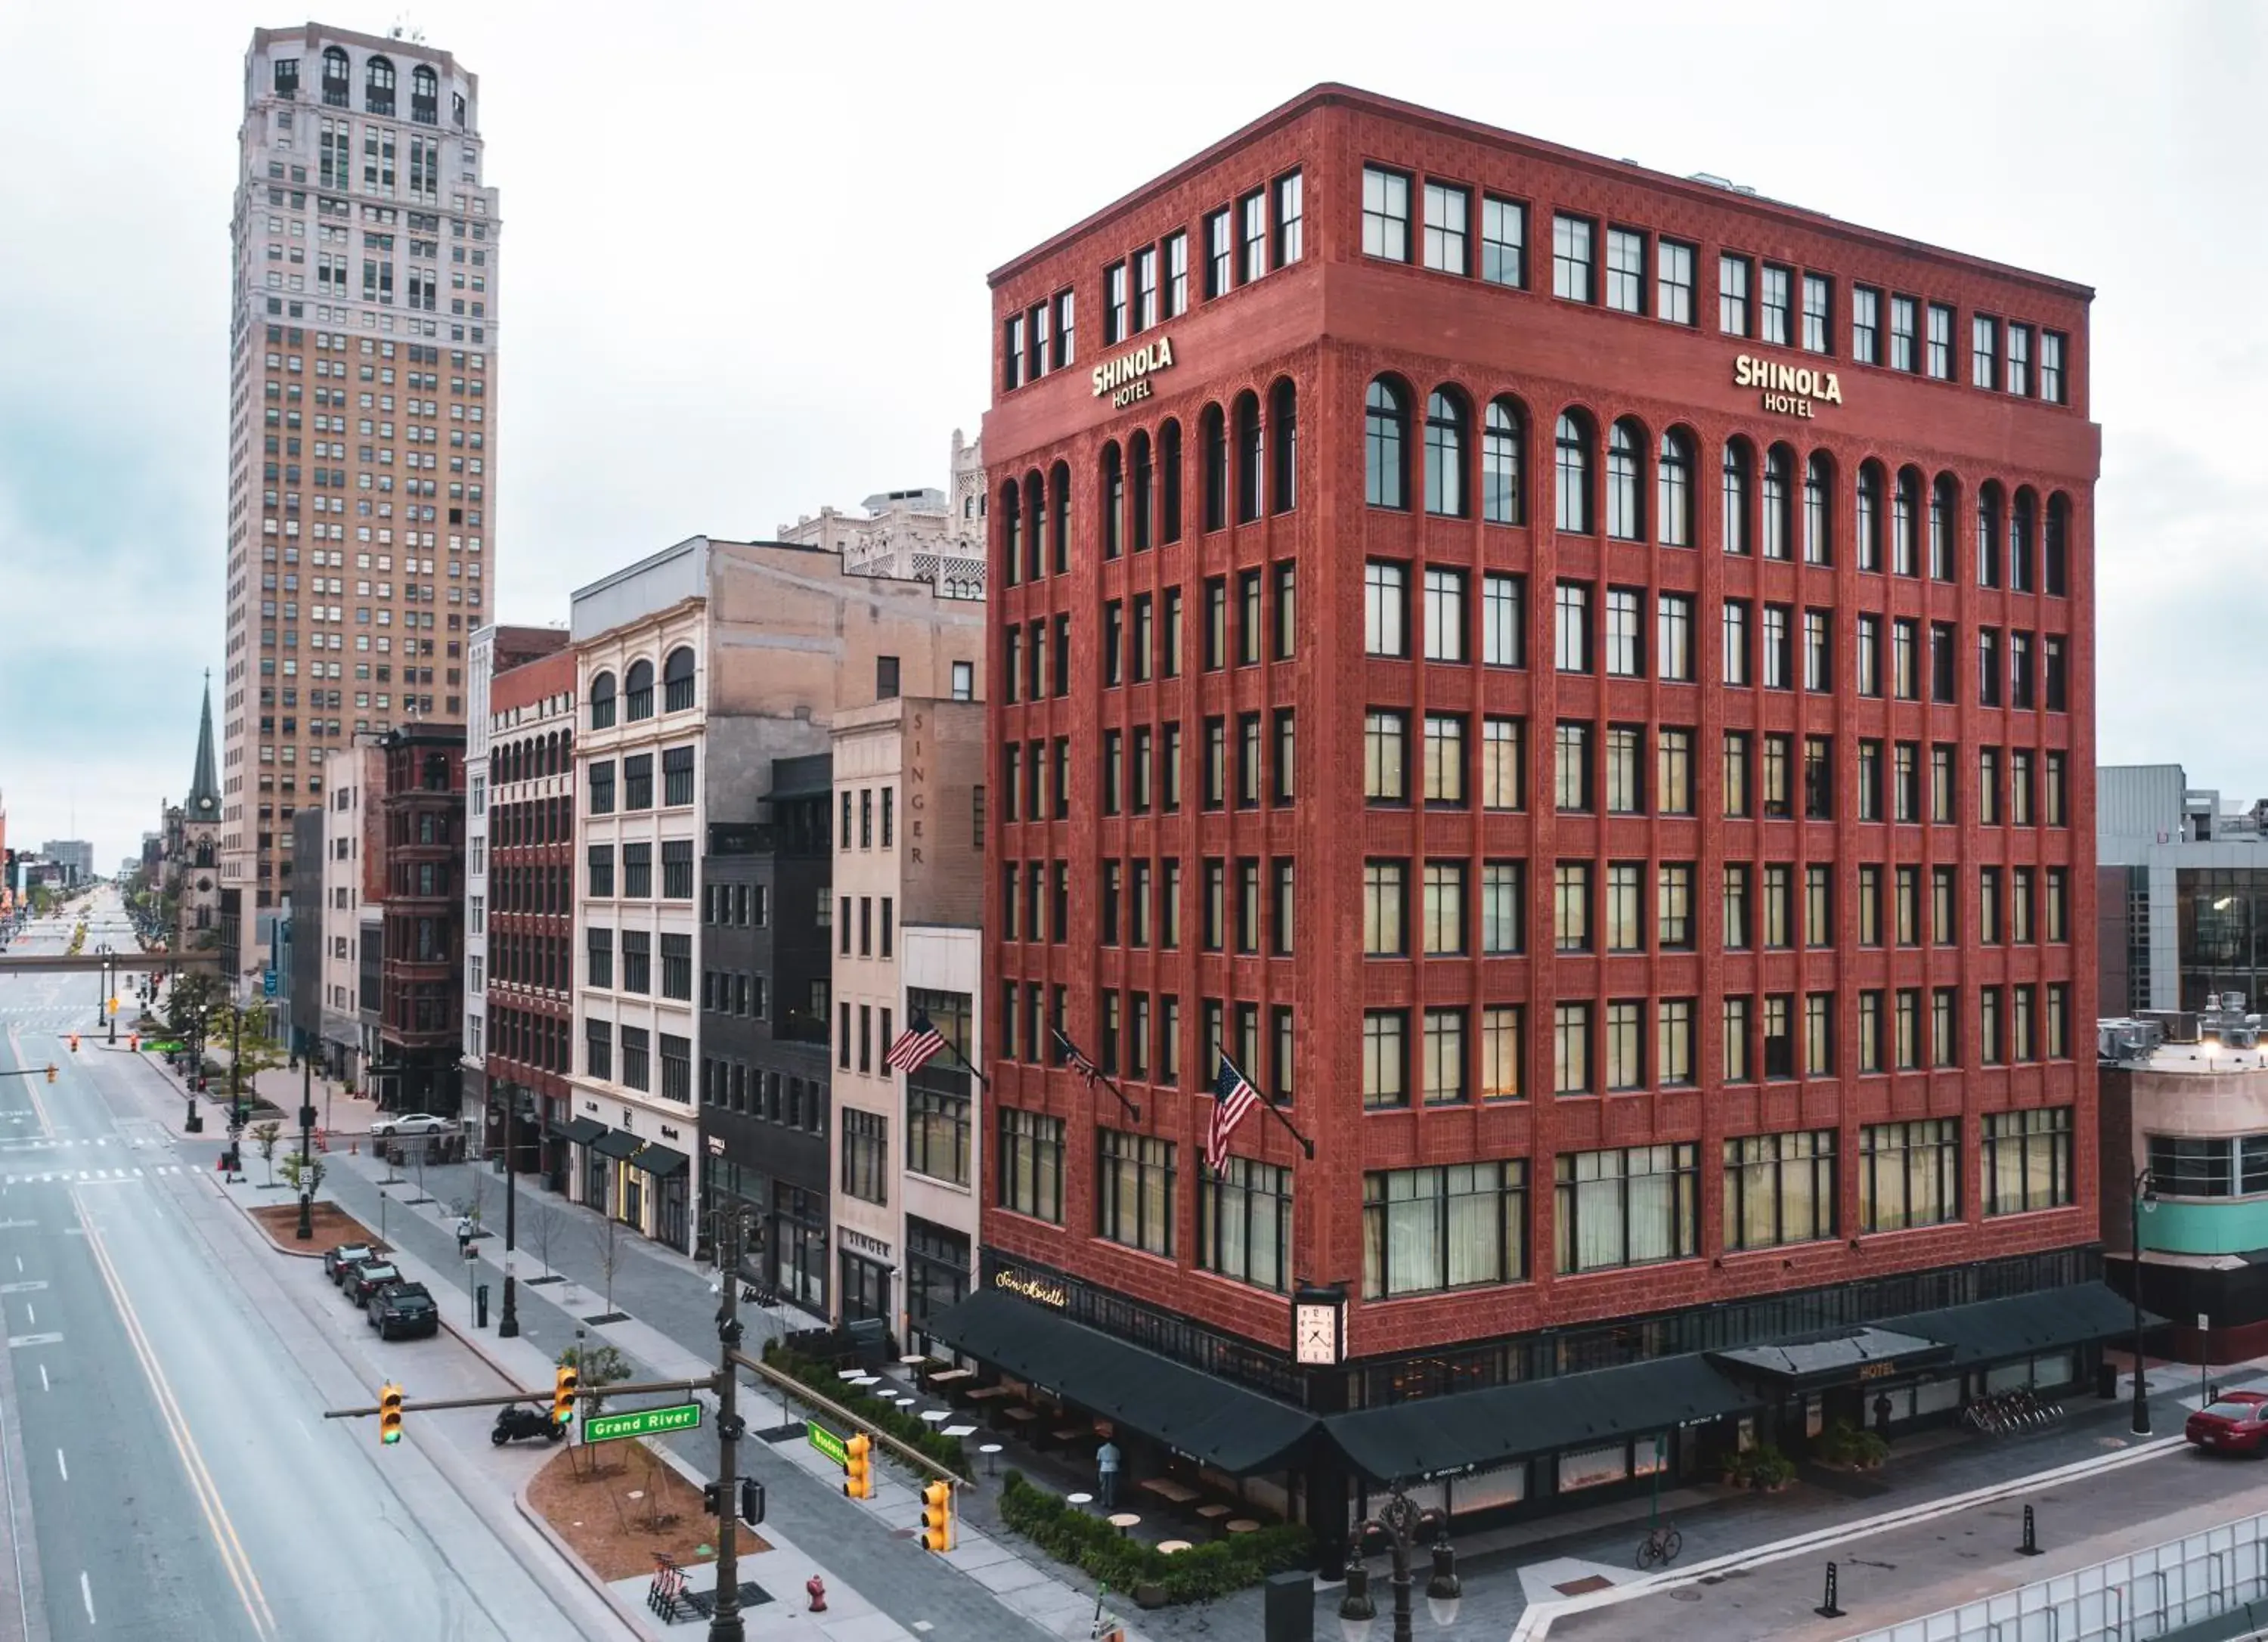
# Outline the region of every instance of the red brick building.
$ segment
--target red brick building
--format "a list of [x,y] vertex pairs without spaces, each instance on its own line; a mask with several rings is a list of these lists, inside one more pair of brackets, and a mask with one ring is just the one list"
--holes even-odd
[[[1668,177],[1336,86],[1321,86],[1012,261],[994,274],[995,393],[983,432],[990,495],[991,902],[985,944],[992,1055],[983,1285],[942,1338],[1149,1437],[1137,1467],[1200,1465],[1293,1511],[1346,1482],[1421,1479],[1462,1516],[1639,1484],[1660,1430],[1675,1472],[1756,1431],[1793,1447],[1830,1417],[1924,1419],[2004,1386],[2075,1378],[2117,1322],[2095,1278],[2094,975],[2072,936],[2094,920],[2092,528],[2099,437],[2088,410],[2088,289],[1839,222],[1712,180]],[[1222,1052],[1290,1119],[1245,1118],[1221,1175],[1204,1163]],[[1572,1412],[1593,1370],[1617,1417]],[[1219,1429],[1197,1436],[1181,1399],[1211,1403]],[[1126,1341],[1157,1355],[1094,1377]],[[1294,1299],[1317,1307],[1295,1360]],[[1053,1028],[1105,1076],[1080,1077]]]
[[[490,684],[486,1075],[490,1086],[507,1084],[533,1095],[533,1113],[511,1141],[511,1154],[521,1167],[537,1163],[562,1191],[570,1164],[566,1084],[571,1020],[574,787],[575,660],[561,633],[550,633],[554,652],[497,673]],[[490,1115],[491,1143],[504,1146],[500,1108]]]

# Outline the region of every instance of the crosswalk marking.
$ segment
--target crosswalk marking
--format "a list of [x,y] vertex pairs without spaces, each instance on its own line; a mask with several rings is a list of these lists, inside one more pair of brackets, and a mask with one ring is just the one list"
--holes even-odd
[[139,1167],[130,1170],[122,1167],[105,1169],[0,1174],[0,1186],[42,1183],[120,1183],[156,1175],[177,1175],[188,1172],[183,1165],[156,1166],[146,1171]]

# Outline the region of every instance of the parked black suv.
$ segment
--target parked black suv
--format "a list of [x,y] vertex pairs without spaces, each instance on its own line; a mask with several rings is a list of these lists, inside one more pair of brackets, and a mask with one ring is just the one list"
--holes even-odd
[[371,1299],[366,1308],[367,1321],[383,1339],[435,1336],[439,1329],[438,1306],[427,1288],[418,1282],[395,1281],[380,1287]]

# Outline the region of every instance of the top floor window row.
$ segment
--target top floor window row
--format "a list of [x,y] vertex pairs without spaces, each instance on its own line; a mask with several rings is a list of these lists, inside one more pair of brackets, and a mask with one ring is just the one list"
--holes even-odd
[[[615,727],[618,721],[635,723],[655,716],[655,671],[652,661],[641,659],[630,666],[619,682],[613,670],[603,670],[593,676],[587,689],[588,727],[593,731]],[[697,666],[694,651],[687,645],[672,649],[663,663],[661,711],[671,713],[690,710],[697,703]]]
[[[1838,313],[1837,283],[1832,276],[1724,249],[1716,255],[1718,331],[1772,346],[1830,356],[1841,353],[1859,363],[1955,380],[1953,306],[1860,283],[1848,283]],[[1370,164],[1363,171],[1361,247],[1364,255],[1520,289],[1529,289],[1530,202],[1467,185]],[[1552,210],[1550,218],[1550,292],[1562,299],[1697,328],[1705,294],[1700,290],[1701,247],[1633,225],[1568,210]],[[1972,315],[1972,384],[1977,387],[2068,404],[2068,334],[1980,313]]]
[[[389,117],[396,116],[397,70],[389,56],[374,54],[366,60],[364,71],[364,110],[368,114]],[[321,60],[320,96],[326,107],[350,107],[353,70],[348,52],[335,45],[325,49]],[[409,115],[415,124],[438,124],[438,77],[431,67],[421,64],[411,69]],[[297,98],[300,78],[300,63],[297,57],[278,57],[272,62],[272,86],[277,97]],[[453,97],[453,122],[461,129],[466,120],[463,95]]]

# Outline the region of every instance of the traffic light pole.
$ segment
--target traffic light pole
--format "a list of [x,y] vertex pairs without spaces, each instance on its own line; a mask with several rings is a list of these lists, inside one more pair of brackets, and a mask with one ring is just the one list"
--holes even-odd
[[738,1377],[733,1361],[743,1333],[738,1313],[742,1224],[737,1212],[721,1214],[718,1266],[721,1302],[717,1320],[723,1354],[715,1384],[718,1401],[718,1532],[715,1594],[707,1642],[743,1642],[745,1632],[740,1608],[737,1562],[739,1519],[737,1444],[744,1425],[737,1411]]
[[312,1101],[312,1063],[303,1056],[301,1065],[303,1075],[303,1090],[300,1111],[300,1165],[298,1214],[296,1233],[296,1241],[311,1241],[313,1237],[312,1216],[313,1182],[311,1174],[311,1134],[313,1114]]

